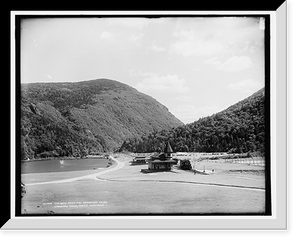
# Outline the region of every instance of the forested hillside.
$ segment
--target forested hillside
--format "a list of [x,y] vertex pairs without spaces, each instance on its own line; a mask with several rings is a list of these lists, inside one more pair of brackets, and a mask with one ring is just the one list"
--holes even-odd
[[55,156],[84,156],[88,154],[94,154],[107,151],[112,151],[119,147],[125,139],[132,137],[139,137],[154,131],[159,131],[163,129],[168,129],[184,124],[169,112],[167,108],[159,103],[151,97],[141,93],[129,86],[116,81],[105,79],[96,80],[73,83],[44,83],[22,84],[21,89],[21,155],[22,159]]
[[207,152],[233,152],[237,153],[254,152],[259,152],[264,155],[265,145],[265,93],[263,88],[249,97],[231,106],[225,110],[208,117],[202,118],[192,123],[174,128],[152,133],[142,137],[126,140],[121,147],[122,152],[125,150],[133,152],[147,152],[160,151],[163,147],[166,141],[169,141],[174,151]]

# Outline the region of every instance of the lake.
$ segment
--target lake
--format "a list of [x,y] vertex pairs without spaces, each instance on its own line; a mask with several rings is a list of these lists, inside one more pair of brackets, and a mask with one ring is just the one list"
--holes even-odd
[[21,166],[21,173],[24,174],[34,173],[53,172],[79,171],[86,170],[93,170],[99,168],[106,168],[109,162],[109,160],[108,159],[98,158],[88,158],[84,159],[80,159],[58,160],[60,159],[54,160],[50,160],[28,161],[22,161]]

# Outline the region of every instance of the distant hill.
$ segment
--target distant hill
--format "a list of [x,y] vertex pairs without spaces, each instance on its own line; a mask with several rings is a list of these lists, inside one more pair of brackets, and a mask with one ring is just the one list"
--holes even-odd
[[151,97],[139,92],[135,89],[127,85],[116,81],[105,79],[99,79],[90,81],[76,82],[54,83],[43,83],[21,84],[21,139],[22,159],[37,157],[62,156],[80,156],[107,151],[112,151],[118,148],[124,140],[133,137],[138,137],[154,131],[158,131],[182,125],[183,123],[170,113],[167,108]]
[[202,118],[192,123],[174,128],[152,133],[144,137],[129,139],[122,143],[121,150],[126,150],[134,152],[150,152],[162,150],[166,141],[169,141],[174,151],[213,152],[233,152],[237,153],[254,152],[259,152],[264,155],[265,145],[265,92],[264,88],[247,98],[214,115]]

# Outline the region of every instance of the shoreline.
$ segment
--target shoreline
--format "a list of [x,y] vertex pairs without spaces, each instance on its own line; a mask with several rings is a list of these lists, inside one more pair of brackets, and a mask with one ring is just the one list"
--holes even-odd
[[[24,186],[31,186],[38,185],[49,184],[64,183],[76,181],[85,179],[89,179],[98,180],[97,176],[108,173],[115,170],[120,169],[124,166],[124,162],[121,162],[117,160],[117,159],[110,156],[108,160],[112,164],[108,167],[106,167],[95,173],[90,173],[86,175],[74,177],[57,179],[57,180],[44,181],[32,183],[26,183],[22,182],[26,185]],[[73,171],[69,171],[71,172],[55,172],[46,173],[48,172],[42,173],[38,173],[39,175],[43,174],[45,175],[46,174],[51,176],[52,174],[53,173],[56,175],[59,173],[63,173],[69,175],[74,174]],[[92,171],[90,170],[86,170],[83,172]],[[22,174],[25,175],[27,174]]]
[[116,166],[116,162],[112,160],[113,161],[110,161],[111,165],[107,167],[99,168],[91,170],[82,170],[72,171],[52,172],[31,173],[23,174],[21,174],[21,181],[26,185],[30,185],[36,183],[51,183],[55,181],[60,181],[69,180],[77,178],[86,177],[96,175],[100,172],[102,172],[110,169]]
[[98,156],[99,155],[95,156],[93,155],[89,155],[83,158],[75,157],[52,157],[42,158],[38,158],[27,160],[21,160],[21,163],[34,162],[41,161],[58,160],[71,160],[88,159],[110,159],[100,155]]

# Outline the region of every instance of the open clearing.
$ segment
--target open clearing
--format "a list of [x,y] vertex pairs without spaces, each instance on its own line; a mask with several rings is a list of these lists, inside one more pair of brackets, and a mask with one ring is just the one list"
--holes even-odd
[[157,214],[254,214],[263,214],[265,210],[265,189],[264,167],[244,164],[225,163],[221,161],[202,161],[194,164],[196,169],[209,171],[209,175],[195,174],[175,168],[170,172],[161,172],[144,174],[139,171],[143,168],[147,168],[147,165],[129,166],[130,156],[120,154],[115,156],[118,163],[107,169],[96,171],[91,171],[56,173],[47,173],[22,175],[22,180],[26,187],[26,193],[22,200],[22,214],[29,214]]

